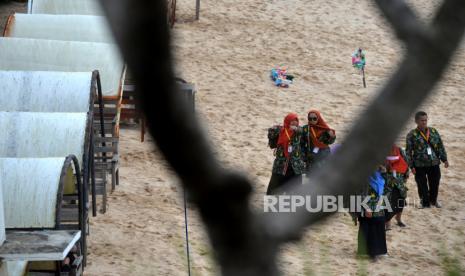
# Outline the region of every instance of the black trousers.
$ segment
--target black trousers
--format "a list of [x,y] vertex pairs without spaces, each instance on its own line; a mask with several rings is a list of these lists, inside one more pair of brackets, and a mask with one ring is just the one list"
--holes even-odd
[[438,195],[441,173],[439,165],[434,166],[426,167],[415,167],[416,172],[415,176],[415,180],[417,184],[419,196],[421,200],[421,204],[425,207],[427,207],[431,204],[436,204]]
[[401,194],[400,190],[396,187],[394,187],[390,196],[389,200],[392,210],[392,212],[387,212],[389,211],[385,210],[385,219],[387,222],[391,220],[396,214],[401,213],[402,213],[403,209],[405,206],[405,198],[402,197]]
[[357,254],[360,255],[368,255],[373,258],[379,255],[387,254],[386,236],[385,229],[385,217],[372,217],[374,218],[359,217],[358,247]]
[[269,195],[275,194],[277,192],[278,188],[282,187],[284,184],[292,179],[296,178],[300,178],[300,185],[302,182],[302,175],[296,175],[293,170],[292,166],[289,166],[287,170],[286,175],[282,175],[273,173],[270,180],[267,190],[266,194]]

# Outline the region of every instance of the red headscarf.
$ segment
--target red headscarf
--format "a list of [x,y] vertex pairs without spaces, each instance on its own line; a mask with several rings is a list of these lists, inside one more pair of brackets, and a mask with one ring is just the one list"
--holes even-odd
[[393,145],[391,149],[390,154],[386,159],[387,164],[391,171],[395,171],[399,173],[404,174],[406,173],[408,169],[408,165],[407,163],[402,156],[400,152],[400,148],[398,146],[394,145]]
[[280,132],[277,144],[282,146],[284,150],[284,154],[286,158],[287,157],[289,156],[288,148],[290,141],[291,137],[293,136],[294,132],[290,127],[291,122],[295,120],[298,122],[298,115],[294,113],[289,113],[284,119],[284,123],[283,127]]
[[333,131],[335,134],[335,131],[329,127],[325,121],[322,117],[319,111],[315,110],[311,110],[308,112],[308,116],[312,113],[316,115],[318,119],[317,118],[317,123],[318,124],[314,125],[309,124],[309,136],[314,146],[320,148],[320,149],[329,147],[329,146],[319,141],[319,139],[323,133],[329,130]]

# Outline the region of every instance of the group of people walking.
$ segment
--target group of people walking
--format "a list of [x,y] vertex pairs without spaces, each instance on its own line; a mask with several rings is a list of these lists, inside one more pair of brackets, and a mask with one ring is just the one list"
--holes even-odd
[[[442,207],[438,200],[438,194],[441,175],[440,165],[441,161],[445,168],[449,167],[446,151],[439,132],[434,128],[428,126],[428,115],[424,111],[420,111],[415,114],[415,120],[417,127],[409,132],[406,137],[406,151],[395,145],[392,148],[390,154],[386,158],[385,164],[379,166],[378,170],[371,177],[368,185],[365,190],[365,195],[371,196],[368,209],[363,210],[357,217],[359,223],[358,254],[373,257],[387,254],[386,237],[385,231],[391,230],[391,220],[395,217],[398,226],[406,227],[401,218],[403,209],[406,203],[407,191],[406,183],[410,172],[414,173],[420,200],[419,209],[434,207],[438,208]],[[382,195],[387,196],[391,209],[373,209],[380,203],[379,199]],[[383,189],[376,189],[383,185]]]
[[[447,169],[449,166],[446,151],[439,132],[434,128],[428,126],[428,115],[421,110],[415,114],[415,120],[417,127],[409,132],[406,137],[406,146],[405,150],[394,144],[383,164],[380,164],[367,183],[359,193],[363,197],[368,195],[369,199],[367,206],[358,213],[352,213],[355,222],[359,224],[358,247],[358,254],[373,257],[387,254],[386,237],[386,231],[391,230],[391,221],[394,217],[399,227],[407,227],[402,220],[402,211],[406,204],[407,190],[406,183],[411,171],[414,174],[422,209],[431,207],[442,208],[438,200],[438,194],[441,175],[440,166],[441,161]],[[336,139],[335,130],[329,127],[318,110],[310,110],[307,117],[309,123],[300,128],[298,116],[292,112],[285,117],[283,126],[274,126],[268,130],[269,146],[275,150],[275,157],[272,174],[267,191],[268,195],[277,193],[289,180],[293,179],[297,182],[302,182],[302,174],[324,167],[325,159],[330,153],[330,145],[334,143]],[[390,209],[379,208],[382,196],[388,199]]]
[[283,126],[274,126],[268,130],[269,146],[274,150],[275,159],[273,165],[272,174],[267,191],[268,195],[276,193],[285,183],[294,178],[298,181],[302,182],[302,174],[322,166],[325,159],[330,153],[329,145],[335,142],[336,136],[335,131],[329,127],[323,118],[320,112],[316,110],[312,110],[308,112],[308,123],[302,127],[299,126],[298,114],[290,113],[285,117]]

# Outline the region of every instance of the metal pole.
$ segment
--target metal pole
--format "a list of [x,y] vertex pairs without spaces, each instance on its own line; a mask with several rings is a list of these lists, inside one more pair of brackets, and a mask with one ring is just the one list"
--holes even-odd
[[200,0],[196,0],[196,20],[199,20],[200,16]]
[[187,212],[187,208],[186,193],[184,188],[183,190],[184,206],[185,224],[185,228],[186,246],[187,263],[188,267],[188,275],[191,276],[190,259],[189,241],[188,234],[188,223]]
[[94,147],[93,134],[91,131],[90,158],[89,163],[90,167],[91,183],[92,203],[92,211],[93,217],[97,217],[97,212],[96,193],[96,185],[95,172],[94,153]]

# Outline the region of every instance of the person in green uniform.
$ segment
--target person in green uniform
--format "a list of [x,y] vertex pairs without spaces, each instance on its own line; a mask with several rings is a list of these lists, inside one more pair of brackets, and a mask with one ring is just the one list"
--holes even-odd
[[301,184],[305,165],[301,156],[301,142],[302,130],[299,126],[299,122],[297,114],[291,113],[285,117],[283,126],[274,126],[268,130],[269,147],[276,150],[274,151],[275,158],[272,170],[272,175],[267,190],[267,195],[273,194],[277,192],[278,188],[281,188],[292,179],[297,178]]
[[402,227],[406,227],[402,220],[402,212],[405,205],[407,194],[406,182],[409,176],[408,158],[404,150],[393,144],[389,156],[386,157],[386,173],[382,173],[386,183],[384,192],[389,201],[392,211],[386,213],[386,230],[390,230],[391,226],[390,222],[393,217],[395,217],[398,226]]
[[308,111],[308,124],[302,127],[303,134],[302,135],[302,156],[306,164],[307,171],[310,172],[323,166],[325,159],[329,156],[330,152],[329,145],[333,144],[337,138],[334,130],[330,128],[321,115],[319,111],[315,110]]
[[362,207],[361,211],[358,215],[359,228],[358,237],[358,244],[357,255],[362,256],[368,256],[375,259],[378,256],[387,254],[387,250],[385,226],[385,216],[384,209],[380,206],[380,198],[384,193],[384,189],[385,181],[381,174],[385,169],[381,166],[370,178],[367,184],[361,192],[362,200],[368,195],[370,198],[366,207]]
[[417,127],[409,132],[406,138],[406,152],[409,159],[409,166],[413,174],[415,174],[415,180],[417,184],[419,196],[421,200],[421,208],[427,208],[432,205],[441,209],[441,204],[437,201],[441,174],[440,166],[441,160],[444,164],[445,168],[449,167],[446,151],[439,133],[436,129],[428,126],[428,116],[424,111],[420,111],[415,114],[415,120]]

